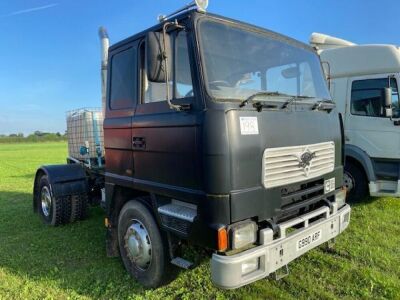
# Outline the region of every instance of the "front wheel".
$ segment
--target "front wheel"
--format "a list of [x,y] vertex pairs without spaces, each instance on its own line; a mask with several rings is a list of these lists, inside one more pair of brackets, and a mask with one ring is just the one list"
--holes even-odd
[[120,253],[125,267],[130,274],[140,283],[144,286],[150,288],[154,288],[163,284],[167,276],[169,264],[168,259],[168,248],[162,237],[159,229],[152,215],[146,207],[141,203],[137,201],[129,201],[124,206],[119,214],[118,229],[118,237]]
[[364,199],[368,192],[368,184],[367,179],[362,169],[355,165],[351,163],[346,163],[344,173],[344,184],[347,190],[347,198],[349,202],[354,202],[358,200],[359,201]]

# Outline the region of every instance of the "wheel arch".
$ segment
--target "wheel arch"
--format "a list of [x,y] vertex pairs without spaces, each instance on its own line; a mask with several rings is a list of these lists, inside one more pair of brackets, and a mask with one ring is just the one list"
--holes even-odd
[[88,187],[86,175],[85,171],[81,165],[77,164],[66,164],[62,165],[48,165],[39,167],[35,175],[33,191],[33,209],[36,213],[38,209],[39,186],[40,180],[42,176],[47,176],[49,183],[51,186],[51,192],[54,197],[64,196],[72,194],[77,194],[84,193],[88,192]]
[[151,199],[150,194],[146,192],[106,182],[105,186],[106,190],[106,203],[105,208],[108,221],[106,237],[106,248],[107,256],[112,257],[116,257],[120,255],[118,247],[118,219],[120,212],[125,204],[130,201],[138,201],[144,205],[148,209],[150,213],[154,216],[154,212],[153,207],[150,200],[145,202],[145,196],[149,196],[149,199]]
[[373,166],[371,159],[367,153],[363,150],[357,146],[351,145],[346,144],[345,149],[345,157],[346,159],[345,164],[351,163],[355,165],[361,169],[364,173],[366,177],[369,182],[377,180],[376,179],[376,178]]
[[149,193],[118,185],[110,184],[106,183],[106,197],[111,200],[107,200],[106,209],[106,213],[109,220],[113,226],[117,224],[118,220],[118,216],[123,206],[129,201],[135,200],[140,202],[144,204],[151,212],[153,211],[152,206],[150,202],[143,200],[144,196],[150,196]]

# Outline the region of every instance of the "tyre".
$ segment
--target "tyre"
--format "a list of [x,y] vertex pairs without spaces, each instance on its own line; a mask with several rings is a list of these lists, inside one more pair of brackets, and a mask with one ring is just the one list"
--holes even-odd
[[38,203],[38,210],[41,217],[44,222],[45,223],[52,226],[56,226],[64,224],[69,223],[71,215],[71,203],[69,197],[54,197],[53,195],[51,186],[48,180],[47,176],[42,176],[39,182],[39,194],[37,199]]
[[73,195],[70,196],[71,206],[71,213],[70,222],[78,221],[79,220],[84,220],[88,217],[89,209],[88,196],[85,192],[81,194]]
[[347,189],[347,201],[352,202],[363,200],[366,196],[368,192],[368,182],[366,177],[362,169],[356,165],[352,163],[346,163],[344,173],[344,184]]
[[167,244],[163,238],[154,218],[148,209],[141,203],[137,201],[129,201],[124,206],[119,214],[118,227],[118,238],[121,257],[124,265],[126,269],[139,283],[148,288],[154,288],[160,286],[166,281],[169,267],[170,267],[169,261],[168,248]]

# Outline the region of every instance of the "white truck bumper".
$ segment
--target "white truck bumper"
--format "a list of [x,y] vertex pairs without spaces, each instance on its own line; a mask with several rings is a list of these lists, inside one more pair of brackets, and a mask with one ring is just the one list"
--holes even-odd
[[[213,254],[211,262],[211,270],[212,280],[215,285],[222,288],[229,289],[237,288],[263,278],[274,272],[310,250],[334,238],[348,227],[350,220],[350,215],[351,209],[347,204],[338,210],[335,202],[332,215],[327,206],[322,207],[312,212],[279,224],[280,237],[274,240],[272,230],[268,228],[260,230],[260,241],[261,245],[234,255],[228,256]],[[287,234],[288,229],[294,226],[301,228]]]
[[370,195],[374,197],[382,197],[386,196],[393,197],[400,197],[400,180],[396,181],[383,180],[379,180],[377,181],[372,181],[369,183],[369,187]]

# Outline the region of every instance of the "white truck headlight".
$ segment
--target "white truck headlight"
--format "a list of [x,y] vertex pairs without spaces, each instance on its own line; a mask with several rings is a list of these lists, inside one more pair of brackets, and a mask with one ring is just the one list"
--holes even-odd
[[255,222],[249,221],[244,221],[246,222],[241,222],[237,224],[232,225],[230,229],[231,233],[231,237],[230,242],[231,240],[231,246],[233,250],[238,249],[255,242],[257,238],[257,225]]
[[346,189],[339,189],[335,194],[335,200],[337,204],[338,209],[344,206],[345,205],[346,195]]

